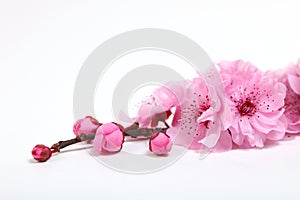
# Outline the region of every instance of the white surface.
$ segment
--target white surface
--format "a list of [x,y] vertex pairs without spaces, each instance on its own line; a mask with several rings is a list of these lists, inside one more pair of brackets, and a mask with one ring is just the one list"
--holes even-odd
[[284,141],[263,150],[235,151],[219,154],[212,154],[200,161],[197,154],[190,152],[169,168],[153,174],[141,175],[127,175],[110,170],[97,162],[85,151],[73,151],[54,157],[47,163],[37,164],[31,162],[31,149],[37,143],[51,144],[61,139],[69,139],[72,135],[73,116],[72,111],[72,93],[77,74],[82,64],[91,51],[108,38],[122,32],[138,28],[152,27],[169,29],[184,34],[200,44],[214,60],[243,58],[252,62],[264,70],[284,66],[300,57],[300,30],[299,26],[300,8],[298,1],[281,0],[265,1],[236,1],[232,0],[220,1],[197,0],[177,1],[136,1],[124,0],[100,1],[64,1],[52,0],[42,1],[0,0],[0,61],[1,71],[0,76],[1,144],[0,199],[115,199],[158,199],[162,198],[177,199],[299,199],[300,175],[300,137],[288,141]]

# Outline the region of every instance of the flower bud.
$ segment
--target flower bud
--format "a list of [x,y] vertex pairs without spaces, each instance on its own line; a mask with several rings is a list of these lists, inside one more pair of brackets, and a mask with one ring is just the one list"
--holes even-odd
[[94,149],[100,153],[107,152],[117,152],[121,150],[124,140],[124,135],[123,131],[119,128],[119,126],[114,123],[109,123],[101,125],[98,129],[97,129],[94,141]]
[[34,158],[36,160],[40,162],[44,162],[50,158],[52,154],[51,149],[48,147],[44,145],[40,144],[36,145],[32,150],[32,155]]
[[149,142],[149,147],[150,151],[157,155],[165,155],[169,152],[171,151],[172,147],[172,143],[171,139],[167,134],[163,132],[159,132],[152,137]]
[[90,116],[86,116],[85,118],[80,119],[76,121],[73,127],[73,131],[76,136],[80,135],[81,133],[90,134],[95,134],[97,129],[101,124],[94,118]]

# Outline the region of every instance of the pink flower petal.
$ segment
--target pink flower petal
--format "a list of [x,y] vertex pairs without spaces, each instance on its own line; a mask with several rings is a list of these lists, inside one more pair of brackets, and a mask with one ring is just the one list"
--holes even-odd
[[153,96],[155,97],[155,102],[156,100],[157,104],[161,106],[164,111],[168,110],[174,106],[178,104],[176,94],[175,94],[168,88],[163,86],[153,92]]
[[[268,86],[273,89],[268,89],[269,92],[264,93],[259,97],[260,99],[259,111],[264,112],[272,112],[277,110],[284,106],[284,99],[286,95],[286,88],[284,84],[280,83],[276,83],[275,85],[271,84]],[[271,81],[271,79],[268,80]]]
[[289,74],[287,76],[289,84],[295,93],[300,94],[300,77],[298,76],[293,75]]
[[229,129],[231,133],[232,137],[232,140],[238,145],[242,145],[244,141],[245,137],[243,134],[240,134],[240,130],[238,129],[239,130],[234,129],[236,128],[230,127],[230,129]]
[[94,118],[90,116],[86,116],[85,118],[80,119],[76,121],[73,127],[73,131],[76,136],[77,136],[82,133],[89,134],[95,134],[95,133],[97,129],[101,124]]
[[252,127],[250,123],[248,118],[246,117],[242,117],[239,122],[239,130],[241,131],[240,134],[242,134],[253,140],[254,138],[255,132]]
[[167,131],[167,134],[171,137],[174,144],[186,147],[186,148],[190,148],[191,145],[194,140],[193,134],[189,134],[184,131],[183,131],[178,127],[180,126],[172,126],[174,127],[170,127]]
[[100,128],[101,133],[105,135],[108,135],[113,132],[119,130],[119,127],[113,123],[106,123],[108,124],[103,124]]
[[284,126],[286,125],[281,122],[278,122],[277,128],[275,129],[273,129],[268,133],[267,138],[271,140],[276,140],[274,141],[281,140],[285,135],[285,131],[284,131],[286,127]]
[[197,122],[199,123],[207,121],[211,121],[214,120],[214,116],[215,112],[213,107],[208,108],[206,111],[205,111],[202,113],[200,117],[198,117]]
[[171,151],[172,146],[172,142],[170,138],[166,133],[160,132],[159,132],[150,139],[149,143],[149,147],[150,151],[158,155],[164,155]]
[[215,120],[210,122],[207,130],[205,131],[204,129],[204,136],[202,136],[201,140],[198,141],[198,143],[203,144],[208,148],[213,148],[217,143],[219,139],[221,132],[221,121],[218,119]]
[[228,151],[232,149],[232,140],[231,136],[227,130],[223,131],[222,131],[217,143],[213,149],[214,152],[224,152]]
[[93,142],[93,147],[97,152],[101,152],[103,151],[102,147],[103,148],[104,135],[102,134],[96,134],[94,139]]
[[264,123],[264,124],[276,126],[278,121],[279,121],[283,114],[285,110],[283,109],[279,110],[277,110],[270,113],[257,112],[253,117],[254,118],[255,118],[260,121]]
[[108,124],[104,124],[98,128],[94,139],[94,148],[97,152],[101,153],[106,152],[116,152],[121,150],[123,142],[124,142],[124,134],[120,129],[115,123],[106,123]]
[[111,133],[112,134],[105,135],[105,145],[104,143],[103,147],[106,151],[113,152],[119,151],[122,147],[122,145],[124,141],[124,137],[123,133],[119,130],[117,130]]
[[261,147],[259,148],[263,147],[266,140],[266,136],[258,133],[259,134],[255,134],[254,137],[254,139],[251,138],[251,140],[249,137],[248,141],[249,141],[251,146],[254,147]]

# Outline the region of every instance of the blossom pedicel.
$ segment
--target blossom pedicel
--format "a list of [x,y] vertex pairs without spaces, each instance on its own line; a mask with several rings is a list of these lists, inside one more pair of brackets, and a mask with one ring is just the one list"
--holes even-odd
[[[198,150],[205,147],[215,152],[222,152],[231,150],[234,145],[239,148],[263,148],[267,141],[279,141],[287,134],[298,134],[300,130],[300,60],[295,64],[291,64],[287,68],[274,71],[263,72],[249,62],[238,60],[234,61],[223,61],[217,64],[219,71],[219,75],[222,82],[224,98],[219,95],[214,94],[210,87],[200,75],[192,80],[188,80],[169,83],[156,89],[149,98],[144,101],[138,110],[137,115],[133,119],[132,125],[125,128],[120,124],[114,122],[102,124],[90,116],[77,120],[73,127],[75,138],[53,144],[50,148],[41,144],[35,146],[32,151],[34,159],[41,162],[47,161],[54,153],[58,153],[61,149],[73,144],[85,141],[93,141],[94,150],[100,155],[106,153],[116,153],[121,151],[124,142],[128,139],[149,139],[149,151],[159,156],[171,153],[172,145],[179,145],[189,149]],[[170,126],[166,121],[171,121]]]

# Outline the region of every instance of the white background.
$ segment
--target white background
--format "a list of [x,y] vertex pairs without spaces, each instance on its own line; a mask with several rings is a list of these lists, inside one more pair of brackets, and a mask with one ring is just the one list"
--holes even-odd
[[101,165],[85,151],[74,151],[61,154],[52,158],[46,163],[34,163],[31,159],[31,149],[37,143],[51,144],[59,140],[72,137],[73,113],[72,109],[74,84],[81,65],[89,54],[105,40],[117,34],[137,28],[161,28],[173,30],[189,37],[202,46],[214,61],[225,59],[231,60],[241,58],[252,62],[263,70],[282,67],[300,58],[300,6],[298,1],[283,0],[261,1],[257,0],[247,1],[228,0],[224,1],[193,0],[151,1],[116,0],[105,1],[80,0],[26,0],[0,0],[0,82],[1,142],[0,199],[158,199],[162,198],[175,199],[292,199],[299,199],[300,175],[300,138],[295,138],[272,145],[265,149],[244,151],[238,150],[220,154],[212,154],[203,160],[199,160],[197,154],[191,151],[169,168],[152,174],[142,175],[130,175],[116,172]]

